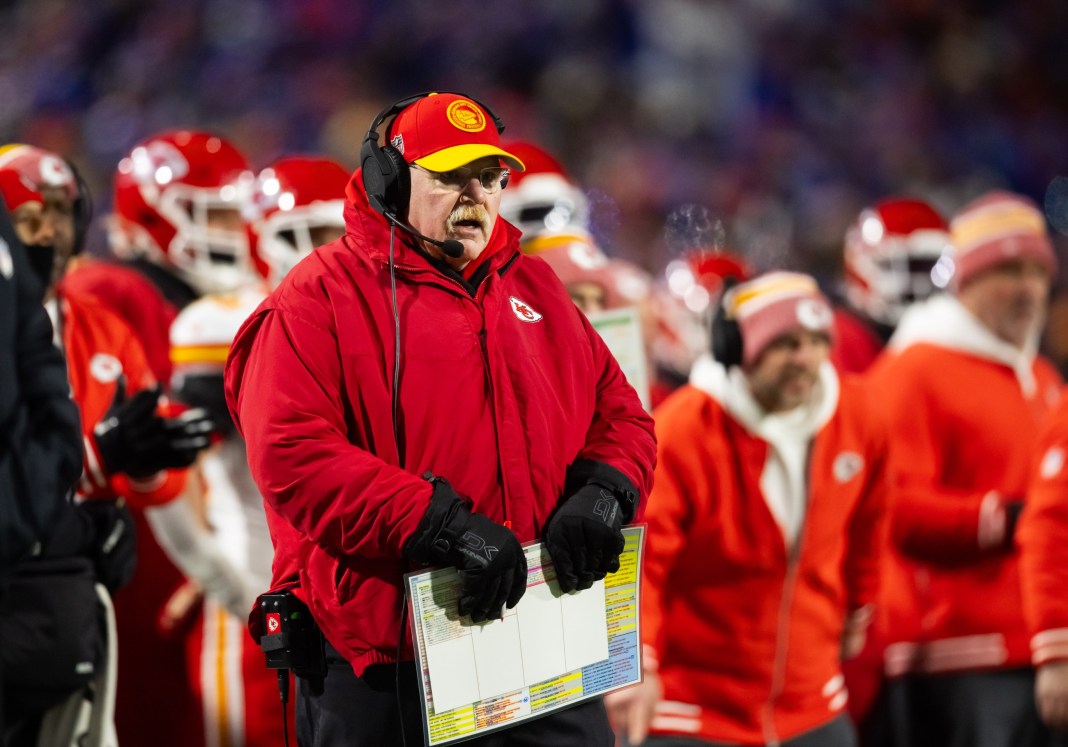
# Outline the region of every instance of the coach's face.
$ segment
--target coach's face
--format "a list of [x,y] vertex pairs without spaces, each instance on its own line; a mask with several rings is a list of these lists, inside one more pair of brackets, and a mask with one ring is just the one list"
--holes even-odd
[[500,174],[504,171],[496,157],[485,157],[449,172],[433,172],[413,164],[410,169],[411,177],[411,195],[407,221],[418,231],[438,241],[449,239],[460,242],[465,250],[459,258],[447,257],[441,248],[423,241],[424,250],[458,270],[479,257],[488,244],[498,215],[502,192]]

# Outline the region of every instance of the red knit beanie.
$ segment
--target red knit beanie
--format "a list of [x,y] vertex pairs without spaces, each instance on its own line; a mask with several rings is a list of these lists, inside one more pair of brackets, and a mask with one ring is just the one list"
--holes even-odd
[[958,289],[974,276],[1000,263],[1018,259],[1034,259],[1041,263],[1053,277],[1057,270],[1056,256],[1048,234],[1044,215],[1034,202],[1023,196],[995,190],[964,206],[951,221],[950,226],[953,249],[950,255],[954,263],[953,284]]
[[753,363],[770,343],[782,335],[800,330],[819,332],[833,338],[834,317],[831,306],[813,278],[804,274],[789,272],[773,272],[761,276],[732,288],[723,300],[729,316],[738,322],[743,343],[743,364],[747,366]]

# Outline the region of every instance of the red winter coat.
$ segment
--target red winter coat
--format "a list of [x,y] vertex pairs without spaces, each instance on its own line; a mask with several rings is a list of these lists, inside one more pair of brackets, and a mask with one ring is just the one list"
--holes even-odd
[[1026,506],[1020,518],[1016,538],[1020,551],[1020,571],[1024,614],[1029,627],[1032,663],[1037,666],[1055,661],[1068,660],[1068,578],[1068,480],[1068,397],[1063,397],[1049,415],[1039,437]]
[[387,260],[390,243],[389,224],[369,207],[357,172],[350,187],[346,237],[320,248],[295,268],[238,332],[226,367],[227,402],[247,444],[251,471],[264,497],[276,550],[275,583],[299,576],[302,592],[327,638],[361,673],[370,664],[394,661],[400,634],[402,574],[410,569],[401,552],[428,507],[432,486],[419,476],[428,470],[449,480],[458,493],[473,500],[473,509],[511,527],[522,543],[538,538],[561,495],[568,466],[580,458],[604,462],[626,475],[645,496],[656,457],[652,422],[601,340],[584,319],[547,263],[519,253],[517,229],[498,219],[486,251],[492,253],[487,274],[474,296],[408,245],[404,233],[396,233],[396,301],[401,327],[400,385],[396,423],[393,418],[394,320]]
[[665,693],[650,727],[653,734],[685,735],[722,743],[775,744],[824,724],[841,714],[847,700],[839,664],[840,640],[846,623],[863,626],[877,594],[877,559],[882,547],[885,434],[873,416],[869,396],[856,381],[838,380],[827,365],[821,377],[825,384],[820,424],[808,443],[805,512],[796,540],[790,542],[772,507],[774,485],[766,479],[769,465],[778,457],[773,445],[722,403],[741,399],[715,382],[718,364],[698,362],[690,385],[678,390],[654,412],[660,441],[655,485],[647,507],[648,534],[642,592],[643,639],[647,669],[657,665]]
[[1061,381],[1049,361],[1018,352],[1014,368],[1000,351],[1006,348],[952,297],[934,297],[901,322],[885,358],[878,361],[869,378],[887,415],[890,432],[889,550],[882,567],[882,597],[876,624],[888,644],[885,657],[887,674],[962,672],[1024,667],[1030,663],[1029,638],[1022,607],[1019,556],[1005,541],[1005,501],[1025,498],[1041,423],[1058,399]]

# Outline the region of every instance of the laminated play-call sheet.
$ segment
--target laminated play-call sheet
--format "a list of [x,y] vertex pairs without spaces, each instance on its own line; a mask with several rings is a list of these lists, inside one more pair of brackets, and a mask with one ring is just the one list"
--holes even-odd
[[525,546],[528,568],[527,591],[515,608],[506,611],[502,618],[477,624],[457,613],[460,584],[459,574],[452,568],[407,575],[410,609],[423,704],[425,743],[430,747],[460,742],[637,682],[641,677],[639,616],[641,555],[645,527],[624,528],[626,543],[618,571],[586,590],[563,595],[556,581],[555,571],[541,543]]

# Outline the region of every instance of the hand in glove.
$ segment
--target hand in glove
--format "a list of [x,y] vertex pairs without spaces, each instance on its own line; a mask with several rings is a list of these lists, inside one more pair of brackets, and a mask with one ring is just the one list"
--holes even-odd
[[116,501],[106,500],[91,500],[80,503],[77,509],[90,518],[94,529],[94,538],[90,550],[98,579],[112,594],[131,580],[136,567],[136,541],[134,520],[122,499]]
[[1020,517],[1025,505],[1024,500],[1014,497],[1004,502],[1003,504],[1005,515],[1005,526],[1003,547],[1011,549],[1014,545],[1014,541],[1015,533]]
[[149,477],[164,469],[183,468],[192,464],[198,452],[210,445],[211,420],[203,410],[190,410],[175,418],[163,418],[156,411],[161,391],[158,386],[140,391],[127,400],[124,376],[119,378],[112,404],[102,420],[94,427],[93,435],[106,472],[112,474],[121,472],[135,478]]
[[527,578],[526,556],[517,538],[510,530],[481,514],[474,513],[445,479],[427,476],[435,488],[430,505],[420,524],[404,548],[405,556],[422,563],[455,566],[463,583],[458,613],[470,616],[475,623],[501,617],[504,605],[512,609],[525,593]]
[[548,524],[545,540],[548,551],[556,570],[558,583],[564,592],[587,589],[607,575],[619,570],[619,556],[626,542],[622,533],[623,520],[621,506],[613,491],[598,483],[590,483],[580,488],[559,506]]

